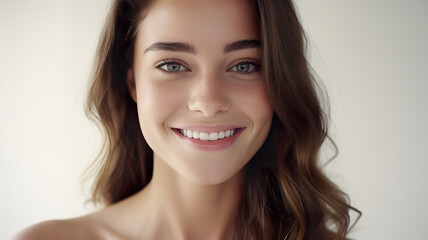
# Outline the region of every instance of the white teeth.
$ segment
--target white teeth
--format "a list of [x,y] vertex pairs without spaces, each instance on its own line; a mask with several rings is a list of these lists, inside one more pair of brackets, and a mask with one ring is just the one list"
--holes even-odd
[[187,134],[185,135],[189,138],[192,138],[193,136],[193,132],[191,130],[187,130]]
[[199,136],[200,136],[200,140],[209,140],[209,134],[207,133],[200,133]]
[[209,140],[212,141],[218,140],[218,138],[219,134],[217,133],[209,133]]
[[219,131],[218,137],[219,139],[223,139],[225,136],[225,132],[221,131],[220,133]]
[[199,133],[195,131],[193,131],[193,138],[195,139],[199,139]]
[[191,131],[193,130],[180,129],[180,133],[188,138],[192,138],[197,139],[208,141],[214,141],[225,138],[233,136],[235,133],[235,131],[233,130],[228,130],[224,131],[207,133],[203,132]]

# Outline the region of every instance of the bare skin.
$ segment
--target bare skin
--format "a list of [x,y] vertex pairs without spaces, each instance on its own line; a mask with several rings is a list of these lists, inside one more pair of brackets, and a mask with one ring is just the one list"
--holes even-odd
[[[66,220],[57,220],[40,223],[26,229],[17,235],[13,240],[24,239],[42,239],[46,240],[53,239],[74,239],[89,240],[100,239],[113,240],[178,239],[231,239],[233,235],[233,221],[236,216],[236,210],[240,201],[241,178],[239,173],[225,183],[208,187],[204,186],[184,187],[179,185],[194,184],[187,182],[177,182],[176,174],[170,167],[164,164],[164,166],[155,167],[154,177],[150,184],[140,192],[122,201],[97,212],[78,218]],[[170,171],[170,175],[163,174],[159,177],[159,172],[165,173],[165,171]],[[182,178],[181,181],[188,181]]]
[[[260,48],[253,45],[230,51],[225,51],[230,43],[245,40],[259,40],[257,16],[246,0],[158,0],[151,7],[142,23],[136,40],[134,66],[128,71],[127,81],[131,95],[138,106],[141,129],[146,140],[154,152],[154,166],[152,180],[144,189],[132,196],[97,212],[76,219],[43,222],[26,229],[17,235],[14,240],[35,239],[64,239],[161,240],[232,239],[243,188],[243,170],[245,165],[262,145],[269,131],[272,117],[272,109],[267,96],[264,80],[261,73],[248,58],[260,63],[261,53]],[[173,130],[189,123],[207,129],[225,126],[238,126],[243,129],[236,141],[229,146],[208,151],[190,145]],[[144,51],[157,42],[183,42],[195,48],[193,53],[173,52],[160,50]],[[169,69],[156,63],[165,58],[177,61],[180,71],[172,73],[164,73]],[[245,74],[238,72],[238,66],[246,70]]]

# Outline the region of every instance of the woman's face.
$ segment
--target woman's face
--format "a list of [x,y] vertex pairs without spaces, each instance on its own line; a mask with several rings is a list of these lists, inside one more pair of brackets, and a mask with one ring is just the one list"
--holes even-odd
[[158,0],[153,3],[139,27],[135,48],[134,66],[128,73],[128,83],[131,94],[137,104],[141,129],[145,139],[154,152],[155,161],[162,161],[190,181],[201,184],[217,184],[227,180],[239,172],[263,144],[269,132],[273,111],[267,95],[265,84],[261,70],[261,54],[257,15],[247,0]]

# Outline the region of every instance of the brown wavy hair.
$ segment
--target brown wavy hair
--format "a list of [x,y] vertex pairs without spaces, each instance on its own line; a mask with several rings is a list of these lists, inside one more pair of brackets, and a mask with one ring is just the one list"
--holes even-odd
[[[268,92],[274,111],[270,132],[264,144],[245,167],[246,176],[242,202],[237,220],[236,239],[282,239],[286,236],[290,239],[345,239],[350,227],[350,211],[361,212],[349,205],[349,197],[326,177],[319,164],[319,156],[321,145],[329,139],[327,134],[328,118],[322,107],[321,89],[314,78],[306,58],[306,38],[291,0],[255,0],[248,3],[254,5],[259,17],[263,57],[262,62]],[[87,100],[87,113],[101,123],[105,137],[104,145],[92,169],[96,175],[93,187],[92,202],[107,205],[115,203],[143,189],[151,179],[153,167],[153,154],[143,137],[140,130],[136,104],[130,96],[126,82],[126,72],[132,65],[137,28],[150,4],[150,0],[114,0],[103,30],[98,47],[93,72],[92,80]]]

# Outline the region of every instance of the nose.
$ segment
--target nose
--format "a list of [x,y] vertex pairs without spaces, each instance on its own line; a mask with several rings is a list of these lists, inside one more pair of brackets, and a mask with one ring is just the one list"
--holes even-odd
[[198,113],[206,117],[213,117],[219,114],[227,112],[230,108],[231,104],[229,98],[225,81],[223,81],[222,77],[217,74],[206,74],[193,82],[191,89],[191,92],[188,103],[188,107],[190,111]]

